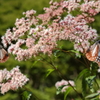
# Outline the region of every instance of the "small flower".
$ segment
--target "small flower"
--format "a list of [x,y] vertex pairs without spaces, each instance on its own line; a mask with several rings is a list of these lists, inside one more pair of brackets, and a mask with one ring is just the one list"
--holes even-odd
[[29,11],[23,12],[23,15],[26,15],[26,17],[29,17],[35,14],[37,12],[34,10],[27,10]]
[[56,82],[55,87],[56,85],[56,89],[57,88],[63,85],[68,85],[68,82],[66,80],[63,80]]
[[[56,82],[55,86],[57,89],[62,86],[63,86],[61,90],[62,93],[65,92],[67,88],[71,85],[71,86],[75,86],[74,81],[68,80],[70,81],[62,80],[57,82]],[[70,84],[69,85],[69,83],[70,83]]]
[[26,41],[26,45],[28,48],[33,46],[35,42],[35,39],[34,39],[30,37],[31,38],[27,38]]

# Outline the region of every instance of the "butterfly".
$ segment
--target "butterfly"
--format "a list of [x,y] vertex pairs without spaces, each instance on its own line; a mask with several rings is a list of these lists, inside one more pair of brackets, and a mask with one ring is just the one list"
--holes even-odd
[[98,41],[96,41],[86,52],[86,58],[91,61],[96,62],[100,67],[100,40]]
[[6,50],[0,45],[0,63],[3,63],[7,61],[9,57],[9,56]]

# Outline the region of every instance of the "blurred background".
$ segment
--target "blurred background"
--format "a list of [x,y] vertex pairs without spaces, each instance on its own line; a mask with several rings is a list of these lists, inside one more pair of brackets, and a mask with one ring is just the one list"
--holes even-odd
[[[15,59],[13,55],[10,55],[10,59],[6,62],[4,63],[0,63],[0,69],[2,69],[6,68],[9,70],[18,65],[19,67],[20,65],[21,72],[27,76],[30,80],[26,85],[27,89],[28,91],[33,93],[33,94],[30,100],[63,100],[63,94],[56,95],[56,92],[55,83],[63,79],[68,80],[73,80],[77,83],[76,87],[80,93],[81,91],[81,84],[80,80],[75,81],[78,75],[82,70],[86,68],[83,63],[85,63],[86,58],[75,58],[75,54],[73,53],[67,52],[63,52],[66,51],[71,50],[73,49],[73,45],[71,42],[67,41],[61,41],[59,42],[58,43],[58,47],[63,49],[63,50],[65,51],[53,51],[55,52],[49,57],[46,55],[41,55],[35,58],[33,58],[27,61],[23,61],[19,62],[16,60]],[[20,18],[23,16],[22,13],[28,10],[29,10],[33,9],[37,11],[37,14],[43,13],[43,7],[48,7],[49,5],[49,1],[51,0],[0,0],[0,37],[5,34],[6,30],[6,29],[11,28],[14,26],[14,21],[15,23],[16,18]],[[22,93],[26,88],[23,88],[16,91],[10,91],[5,94],[4,95],[0,94],[0,100],[22,100]],[[55,71],[51,73],[48,77],[46,77],[47,71],[48,69],[52,68],[52,65],[50,64],[54,64],[59,70],[61,74],[58,73],[58,71]],[[80,99],[77,94],[73,91],[72,92],[69,96],[68,94],[68,99],[65,100],[80,100]],[[99,22],[99,16],[97,16],[94,24],[91,25],[98,30],[98,34],[100,30],[99,29],[100,25]],[[55,1],[59,1],[61,0],[57,0]],[[58,57],[55,57],[56,56]],[[77,99],[74,99],[75,98]]]

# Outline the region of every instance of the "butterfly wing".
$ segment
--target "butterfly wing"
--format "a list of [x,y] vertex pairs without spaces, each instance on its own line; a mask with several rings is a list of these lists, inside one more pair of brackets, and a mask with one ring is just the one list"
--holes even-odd
[[4,57],[6,52],[2,49],[0,49],[0,59],[1,61]]
[[98,54],[96,58],[96,61],[94,62],[100,63],[100,44],[97,46],[99,46],[98,50]]
[[92,57],[96,57],[98,54],[99,49],[99,45],[97,44],[96,46],[96,44],[92,46],[92,50],[91,51]]
[[86,53],[86,58],[91,61],[95,61],[98,55],[99,49],[100,48],[98,44],[96,42],[95,44],[91,46],[91,47]]
[[92,48],[88,48],[90,49],[86,52],[86,57],[88,60],[96,62],[98,65],[99,67],[100,65],[100,40],[96,42],[90,47]]
[[9,56],[7,52],[6,53],[6,49],[5,51],[2,47],[0,50],[0,63],[2,63],[8,60]]

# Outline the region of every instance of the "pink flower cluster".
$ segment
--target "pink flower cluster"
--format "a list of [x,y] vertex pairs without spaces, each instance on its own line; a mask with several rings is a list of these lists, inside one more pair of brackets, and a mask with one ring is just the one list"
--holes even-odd
[[[70,80],[69,81],[63,80],[56,82],[55,86],[57,89],[62,86],[64,86],[61,91],[62,93],[66,91],[66,90],[71,84],[71,86],[75,86],[74,81]],[[70,85],[69,84],[70,82]]]
[[[85,12],[88,13],[90,16],[93,16],[97,14],[100,12],[100,0],[96,0],[96,2],[94,0],[91,0],[91,1],[90,0],[87,0],[86,2],[81,5],[80,9],[82,12]],[[89,2],[88,2],[89,1]]]
[[19,67],[20,66],[17,66],[10,71],[6,70],[8,69],[0,70],[0,85],[1,89],[0,89],[2,94],[3,94],[8,91],[11,90],[17,90],[18,88],[24,86],[22,85],[26,85],[25,84],[29,79],[24,75],[20,72]]
[[[26,16],[20,19],[16,19],[15,26],[14,28],[10,29],[7,30],[4,36],[2,36],[2,42],[5,47],[7,47],[7,45],[11,45],[8,48],[8,52],[13,54],[16,55],[16,59],[19,60],[19,61],[28,59],[39,54],[40,53],[48,54],[48,55],[52,54],[52,51],[56,48],[57,44],[57,41],[64,40],[68,40],[74,42],[74,49],[83,53],[89,48],[91,39],[93,41],[98,37],[97,33],[98,32],[87,24],[95,21],[93,20],[95,20],[93,16],[97,15],[100,11],[100,1],[98,0],[94,1],[86,0],[82,3],[81,2],[80,4],[81,0],[73,0],[63,1],[63,0],[58,3],[59,2],[54,2],[50,1],[50,7],[48,8],[44,8],[45,12],[44,14],[40,14],[37,16],[35,15],[36,11],[32,10],[22,13]],[[75,16],[68,14],[72,11],[77,10],[81,11],[81,12]],[[66,15],[63,20],[62,16],[65,12],[66,14]]]
[[90,45],[89,41],[91,41],[92,39],[92,41],[96,39],[98,35],[97,36],[97,31],[94,29],[93,29],[86,24],[87,23],[86,20],[85,20],[81,18],[80,17],[80,16],[75,17],[71,15],[66,15],[68,16],[63,19],[65,20],[61,20],[60,23],[63,28],[64,26],[65,33],[64,31],[65,35],[63,38],[65,41],[68,37],[69,40],[74,42],[74,48],[79,51],[83,52],[88,49]]

